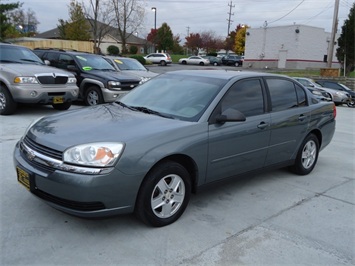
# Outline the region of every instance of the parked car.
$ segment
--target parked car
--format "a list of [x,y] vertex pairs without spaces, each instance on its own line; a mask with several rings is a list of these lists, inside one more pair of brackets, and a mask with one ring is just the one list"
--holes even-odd
[[310,87],[306,87],[316,98],[322,101],[332,101],[332,97],[331,94],[323,90],[315,88]]
[[222,64],[222,62],[221,58],[220,58],[213,56],[201,56],[204,58],[209,60],[211,65],[217,66]]
[[150,71],[143,65],[137,60],[133,58],[122,57],[112,56],[104,56],[104,57],[117,71],[130,74],[135,76],[141,79],[141,83],[143,83],[154,77],[158,75],[157,73],[154,73]]
[[191,56],[187,58],[182,58],[177,61],[181,64],[185,64],[200,65],[202,66],[205,65],[209,65],[210,63],[210,61],[209,60],[204,58],[200,56]]
[[222,58],[222,64],[227,65],[232,65],[238,67],[238,66],[242,66],[243,64],[244,58],[243,60],[242,56],[232,55],[227,55],[223,57]]
[[154,64],[159,64],[163,66],[165,66],[172,63],[172,60],[169,54],[167,53],[151,53],[144,57],[145,59],[146,60]]
[[319,152],[331,142],[335,129],[336,108],[333,102],[321,102],[315,99],[311,93],[294,80],[283,76],[264,73],[215,70],[184,70],[161,74],[137,87],[114,103],[79,109],[66,113],[44,117],[31,125],[16,145],[13,155],[18,181],[32,193],[59,210],[81,217],[99,217],[134,212],[143,221],[154,226],[164,226],[172,223],[180,217],[187,206],[192,192],[196,192],[202,186],[228,178],[288,166],[295,174],[305,175],[310,173],[316,165]]
[[77,81],[77,85],[79,88],[79,99],[83,100],[85,104],[90,106],[115,101],[124,94],[130,91],[136,86],[140,84],[141,79],[126,73],[120,73],[101,56],[99,55],[74,51],[70,51],[59,49],[34,49],[34,52],[43,60],[48,60],[52,66],[70,71],[76,76]]
[[336,105],[347,104],[351,99],[350,95],[347,93],[329,88],[323,87],[316,83],[313,79],[300,77],[295,77],[296,80],[306,87],[314,88],[323,90],[331,94],[332,100]]
[[65,110],[69,109],[71,105],[78,97],[78,89],[74,75],[69,72],[53,68],[48,66],[29,49],[24,47],[0,42],[0,115],[9,115],[15,113],[18,103],[45,104],[52,105],[54,109],[61,110]]
[[349,107],[355,107],[355,91],[351,89],[345,85],[336,81],[332,80],[315,80],[315,82],[323,87],[326,87],[342,91],[351,95],[351,100],[347,103]]

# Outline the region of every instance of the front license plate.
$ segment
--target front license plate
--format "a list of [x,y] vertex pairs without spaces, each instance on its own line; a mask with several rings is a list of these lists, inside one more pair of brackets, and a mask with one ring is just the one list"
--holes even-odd
[[57,96],[53,98],[53,104],[59,104],[64,103],[64,101],[63,97]]
[[19,167],[16,167],[17,174],[18,180],[18,182],[25,186],[26,188],[26,189],[30,190],[30,174],[24,170]]

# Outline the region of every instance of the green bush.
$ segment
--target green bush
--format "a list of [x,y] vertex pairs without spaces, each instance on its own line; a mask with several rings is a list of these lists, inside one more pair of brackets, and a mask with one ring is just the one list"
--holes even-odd
[[136,46],[130,46],[130,50],[129,48],[130,54],[137,54],[138,50],[138,47]]
[[111,45],[107,47],[107,51],[109,55],[119,55],[120,53],[119,47],[112,45]]
[[129,57],[132,58],[133,58],[137,60],[142,64],[145,65],[146,63],[146,61],[143,56],[137,55],[133,55]]

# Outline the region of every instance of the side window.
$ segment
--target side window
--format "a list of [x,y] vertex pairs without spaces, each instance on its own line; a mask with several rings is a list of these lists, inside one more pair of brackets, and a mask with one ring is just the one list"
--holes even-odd
[[239,81],[233,85],[222,100],[221,104],[222,112],[229,108],[235,109],[243,113],[246,117],[251,116],[262,114],[264,113],[264,105],[262,89],[261,83],[259,79],[252,79],[246,80]]
[[298,106],[306,106],[307,104],[306,98],[306,94],[304,90],[305,89],[302,89],[299,85],[295,84],[297,96],[298,104]]
[[[271,99],[272,107],[272,111],[278,111],[285,110],[299,106],[298,102],[300,101],[300,105],[303,100],[303,105],[305,105],[305,97],[303,89],[299,87],[298,91],[300,95],[297,96],[295,84],[291,81],[283,79],[268,78],[266,80],[269,90]],[[299,91],[301,89],[302,93]],[[300,97],[298,101],[298,96]]]
[[63,69],[67,69],[67,66],[70,65],[76,65],[75,62],[71,56],[66,54],[60,54],[59,57],[58,63],[58,67]]
[[47,60],[49,61],[51,66],[58,67],[58,55],[56,53],[48,52],[44,54],[42,58],[44,59],[42,60]]

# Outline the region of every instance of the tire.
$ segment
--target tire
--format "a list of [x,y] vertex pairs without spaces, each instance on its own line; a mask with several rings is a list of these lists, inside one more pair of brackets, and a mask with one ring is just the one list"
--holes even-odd
[[156,227],[160,227],[168,225],[174,222],[182,215],[188,204],[191,193],[191,182],[189,172],[181,165],[172,161],[166,161],[153,168],[146,177],[141,186],[138,196],[135,211],[136,216],[146,224]]
[[166,66],[166,64],[167,66],[166,61],[163,60],[159,63],[163,66]]
[[204,63],[202,62],[199,63],[200,66],[204,66]]
[[14,114],[17,108],[17,103],[14,101],[12,96],[8,90],[4,85],[0,85],[0,115],[9,115]]
[[319,153],[319,143],[318,138],[313,134],[309,134],[304,140],[297,154],[296,160],[294,165],[290,167],[290,170],[295,173],[299,175],[306,175],[310,173],[316,165]]
[[186,61],[182,61],[182,64],[185,65],[188,63]]
[[214,61],[213,66],[218,66],[218,64],[219,63],[215,62]]
[[101,91],[97,86],[91,86],[86,90],[85,95],[84,101],[86,105],[91,106],[97,105],[103,103],[103,99]]
[[347,101],[347,106],[353,108],[355,107],[355,100],[353,99],[351,100],[348,102]]
[[62,111],[67,110],[71,107],[72,103],[70,102],[65,102],[67,103],[57,104],[52,104],[52,106],[55,110],[59,110]]
[[239,62],[235,62],[234,65],[234,66],[238,67],[240,65]]

